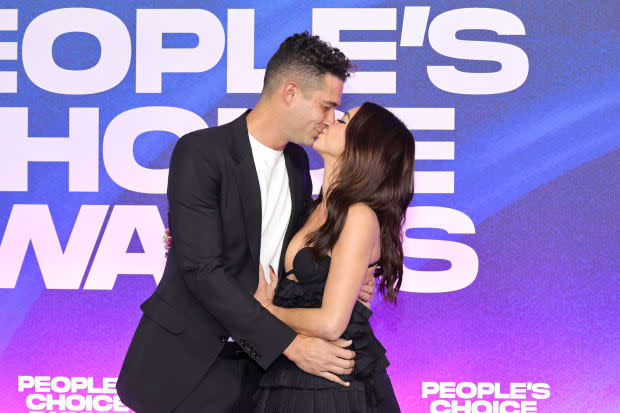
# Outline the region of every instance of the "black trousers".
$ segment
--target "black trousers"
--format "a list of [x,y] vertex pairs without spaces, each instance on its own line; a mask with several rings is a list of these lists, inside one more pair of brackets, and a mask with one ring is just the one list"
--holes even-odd
[[257,388],[258,382],[262,374],[262,368],[248,356],[237,343],[228,342],[199,384],[181,404],[170,413],[251,413],[253,409],[253,402],[252,398]]

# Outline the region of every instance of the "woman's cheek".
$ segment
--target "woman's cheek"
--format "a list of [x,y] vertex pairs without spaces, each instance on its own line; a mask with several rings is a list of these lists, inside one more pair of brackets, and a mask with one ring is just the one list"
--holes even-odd
[[338,141],[338,155],[342,154],[344,152],[345,148],[345,135],[344,133],[340,135]]

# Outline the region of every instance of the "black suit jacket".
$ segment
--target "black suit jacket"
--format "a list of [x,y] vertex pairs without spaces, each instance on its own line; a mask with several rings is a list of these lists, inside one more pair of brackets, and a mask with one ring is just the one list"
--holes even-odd
[[[173,239],[163,276],[153,295],[141,305],[143,314],[128,350],[117,383],[117,393],[127,406],[140,413],[170,412],[193,390],[207,371],[230,335],[265,370],[294,339],[296,333],[262,307],[253,297],[258,281],[261,223],[261,204],[259,184],[249,141],[246,118],[248,112],[229,124],[196,131],[184,136],[177,142],[171,158],[168,183],[169,225]],[[284,253],[291,238],[304,223],[310,205],[312,188],[307,154],[300,146],[290,143],[284,149],[292,203],[291,214],[286,232],[280,261],[282,270]]]

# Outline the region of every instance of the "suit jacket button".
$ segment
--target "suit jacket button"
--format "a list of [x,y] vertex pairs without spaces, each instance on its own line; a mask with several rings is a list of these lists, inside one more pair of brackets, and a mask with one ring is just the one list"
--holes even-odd
[[228,340],[228,336],[224,335],[220,335],[219,338],[220,342],[227,342]]

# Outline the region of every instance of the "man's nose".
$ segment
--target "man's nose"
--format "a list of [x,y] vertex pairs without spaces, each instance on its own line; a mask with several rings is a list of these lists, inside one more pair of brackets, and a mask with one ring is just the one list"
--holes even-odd
[[335,110],[333,107],[327,114],[325,121],[324,119],[324,124],[325,124],[327,128],[329,125],[333,125],[335,122]]

